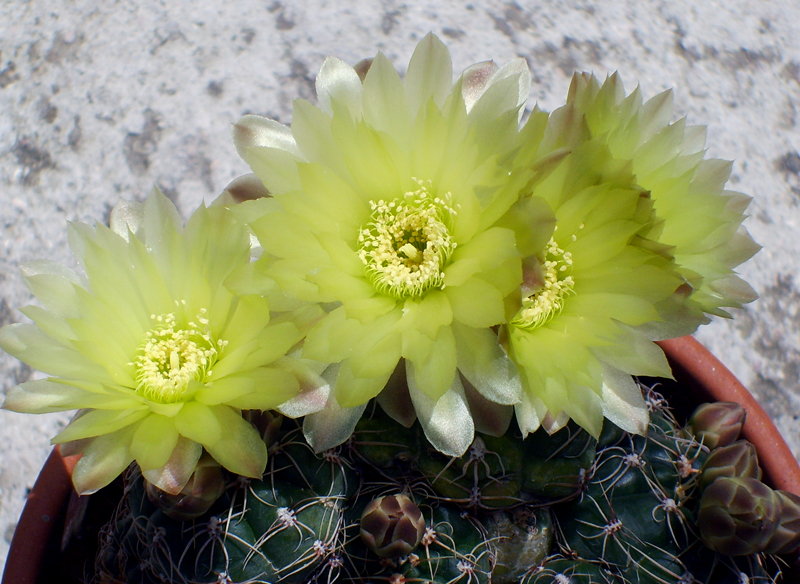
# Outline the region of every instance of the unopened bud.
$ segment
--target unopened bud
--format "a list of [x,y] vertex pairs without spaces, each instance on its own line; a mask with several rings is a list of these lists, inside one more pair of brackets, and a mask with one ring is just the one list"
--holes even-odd
[[705,489],[720,477],[747,477],[759,480],[762,478],[762,472],[759,466],[755,447],[749,442],[745,440],[739,440],[727,446],[717,448],[712,451],[703,466],[700,482],[700,488]]
[[733,402],[714,402],[700,405],[693,413],[689,419],[685,431],[694,436],[697,441],[712,449],[729,445],[738,439],[745,422],[746,411],[740,404]]
[[776,491],[781,503],[780,512],[780,523],[765,552],[772,554],[786,554],[794,552],[800,545],[800,497],[792,493],[785,491]]
[[755,478],[730,478],[722,477],[714,481],[703,493],[700,503],[697,524],[701,534],[701,539],[707,547],[720,553],[731,556],[744,555],[762,552],[766,550],[780,523],[781,501],[776,492]]
[[276,442],[283,418],[281,414],[275,411],[267,410],[244,410],[242,413],[244,419],[252,424],[261,435],[262,439],[269,448]]
[[184,521],[196,518],[204,514],[217,500],[224,493],[225,487],[220,465],[209,455],[203,454],[189,480],[180,493],[173,495],[162,490],[146,480],[146,492],[149,499],[163,511],[165,515],[178,521]]
[[361,518],[361,537],[368,548],[380,557],[385,558],[394,558],[410,554],[420,543],[425,531],[425,522],[419,507],[405,495],[394,495],[374,499],[365,508]]

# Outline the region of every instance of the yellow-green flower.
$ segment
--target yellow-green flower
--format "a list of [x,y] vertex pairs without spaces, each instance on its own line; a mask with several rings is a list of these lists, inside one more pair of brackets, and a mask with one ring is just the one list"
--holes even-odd
[[69,242],[85,276],[46,259],[23,266],[26,283],[44,307],[30,306],[21,310],[37,324],[12,324],[0,329],[0,347],[51,377],[21,384],[10,391],[2,407],[15,411],[39,413],[77,409],[81,410],[53,442],[69,442],[70,451],[83,453],[72,478],[79,493],[90,493],[108,484],[135,459],[151,482],[173,494],[184,487],[204,449],[231,472],[258,478],[265,468],[267,451],[257,431],[241,417],[241,409],[272,409],[300,391],[299,383],[283,356],[303,335],[289,319],[271,321],[266,299],[258,295],[235,295],[224,286],[227,277],[250,262],[250,242],[246,229],[223,206],[200,207],[183,228],[174,206],[157,191],[143,204],[123,202],[112,211],[111,226],[71,224]]
[[[558,223],[544,252],[525,259],[521,307],[505,328],[504,343],[522,373],[524,390],[521,402],[516,405],[516,418],[524,436],[541,427],[552,433],[572,419],[597,438],[605,417],[629,432],[645,433],[649,417],[642,393],[630,375],[672,376],[663,352],[641,332],[640,327],[661,322],[657,306],[672,295],[682,283],[669,256],[653,245],[654,250],[641,243],[641,233],[649,230],[654,219],[652,202],[647,193],[638,187],[624,165],[616,165],[601,140],[587,140],[573,147],[548,177],[534,185],[532,193],[546,200],[553,209]],[[551,137],[546,136],[542,143],[545,150],[555,145],[546,143]],[[555,140],[564,139],[560,132]]]
[[[324,373],[332,386],[321,411],[306,416],[304,429],[308,440],[319,450],[346,441],[368,401],[382,392],[393,373],[408,378],[408,394],[383,393],[378,400],[393,416],[409,424],[415,413],[432,445],[448,454],[461,455],[472,441],[475,424],[505,426],[521,390],[518,372],[499,345],[492,327],[505,322],[522,278],[519,245],[540,251],[552,233],[552,215],[544,202],[530,198],[519,211],[537,227],[518,241],[518,226],[507,214],[534,172],[529,168],[509,166],[519,142],[518,122],[529,89],[530,73],[521,58],[498,69],[492,62],[471,66],[453,84],[451,59],[445,46],[431,34],[416,47],[404,81],[381,53],[366,67],[353,68],[334,58],[327,58],[316,80],[319,108],[297,99],[290,129],[265,118],[245,115],[234,127],[235,146],[274,197],[257,201],[260,217],[249,223],[266,252],[255,268],[289,295],[306,301],[325,303],[330,313],[307,334],[302,357],[335,364]],[[410,398],[413,408],[410,418],[401,411]]]
[[650,327],[648,334],[655,339],[667,338],[691,333],[708,318],[702,313],[730,317],[725,307],[739,308],[757,297],[751,287],[734,273],[734,268],[749,258],[760,249],[742,225],[750,197],[724,189],[733,165],[727,160],[704,159],[705,126],[687,126],[685,118],[671,124],[673,91],[666,91],[643,103],[639,88],[627,96],[617,73],[601,84],[593,75],[575,74],[566,100],[576,114],[571,118],[584,124],[589,137],[598,137],[606,144],[617,161],[629,161],[638,185],[650,193],[661,221],[648,235],[650,239],[672,247],[678,270],[689,286],[658,307],[665,319],[661,325]]

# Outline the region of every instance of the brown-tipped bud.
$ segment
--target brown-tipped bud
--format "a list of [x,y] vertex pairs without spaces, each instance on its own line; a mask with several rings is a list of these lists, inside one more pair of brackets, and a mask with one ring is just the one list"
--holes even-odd
[[375,499],[366,506],[362,515],[360,533],[364,542],[369,549],[382,558],[394,558],[408,555],[418,546],[422,539],[425,531],[425,521],[418,506],[405,495],[394,495]]
[[729,445],[738,439],[745,422],[746,411],[740,404],[732,402],[715,402],[700,405],[693,413],[689,419],[685,431],[694,436],[697,441],[712,449]]
[[766,550],[780,523],[781,500],[775,491],[753,478],[730,478],[722,477],[713,482],[703,493],[698,514],[697,524],[700,530],[702,540],[707,547],[720,553],[731,556],[743,555],[762,552]]
[[739,440],[727,446],[714,449],[711,453],[703,466],[700,481],[700,488],[705,489],[720,477],[747,477],[759,480],[762,478],[762,472],[759,466],[757,454],[754,446],[746,440]]
[[358,75],[361,81],[363,82],[368,72],[371,67],[373,62],[373,58],[365,58],[358,62],[354,67],[354,69]]
[[274,444],[277,438],[282,423],[283,417],[280,413],[270,410],[243,410],[243,418],[255,426],[268,448]]
[[800,545],[800,497],[792,493],[785,491],[776,491],[781,504],[780,511],[780,523],[777,529],[765,551],[771,554],[786,554],[794,552]]
[[146,492],[149,499],[163,511],[165,515],[175,520],[182,521],[193,519],[202,515],[211,507],[224,492],[225,488],[223,477],[220,465],[207,454],[203,454],[189,480],[180,493],[173,495],[166,492],[146,481]]

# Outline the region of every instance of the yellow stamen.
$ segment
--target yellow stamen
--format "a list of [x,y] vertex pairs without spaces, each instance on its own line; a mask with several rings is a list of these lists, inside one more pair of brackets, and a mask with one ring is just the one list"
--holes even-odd
[[540,289],[523,300],[523,306],[511,323],[519,328],[534,329],[544,325],[563,310],[565,298],[575,293],[573,277],[570,275],[573,263],[571,253],[561,249],[552,237],[547,246],[543,264],[544,272],[544,284]]
[[451,224],[456,212],[450,203],[452,197],[449,192],[442,198],[432,197],[426,183],[415,179],[419,186],[418,190],[405,193],[401,199],[387,202],[383,200],[371,201],[372,221],[360,231],[358,240],[360,248],[358,254],[365,267],[367,277],[378,290],[397,298],[420,296],[432,288],[444,288],[444,265],[456,246],[450,234]]
[[[149,400],[161,403],[171,403],[180,401],[186,392],[192,380],[203,382],[211,372],[210,368],[218,360],[219,352],[227,343],[221,340],[214,342],[207,329],[200,329],[194,322],[189,322],[186,328],[178,328],[174,313],[162,315],[150,315],[156,326],[145,334],[145,338],[140,346],[133,364],[136,370],[137,392]],[[198,314],[198,320],[208,322]]]

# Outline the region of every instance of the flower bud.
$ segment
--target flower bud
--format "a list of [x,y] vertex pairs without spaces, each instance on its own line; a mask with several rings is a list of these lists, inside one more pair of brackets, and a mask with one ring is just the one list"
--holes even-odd
[[746,411],[740,404],[732,402],[714,402],[699,405],[689,419],[685,431],[694,436],[697,441],[712,449],[729,445],[738,439],[745,422]]
[[276,411],[268,410],[244,410],[242,413],[244,419],[251,423],[260,434],[268,448],[272,446],[276,441],[279,433],[283,418],[281,414]]
[[733,556],[759,553],[766,550],[781,521],[781,500],[776,492],[756,479],[743,477],[737,478],[721,477],[714,481],[703,493],[700,503],[697,522],[702,540],[706,546],[722,554]]
[[761,480],[762,472],[758,464],[757,454],[754,446],[746,440],[739,440],[727,446],[717,448],[712,451],[702,468],[700,482],[700,488],[705,489],[720,477],[747,477]]
[[780,523],[765,552],[772,554],[786,554],[794,552],[800,545],[800,497],[792,493],[785,491],[776,491],[781,503],[780,510]]
[[173,495],[162,490],[145,480],[147,497],[170,518],[179,521],[194,519],[204,514],[217,500],[223,493],[225,489],[221,466],[207,454],[203,454],[189,480],[179,494]]
[[375,499],[366,506],[361,518],[361,536],[366,546],[381,558],[394,558],[410,554],[421,543],[425,530],[425,521],[418,506],[405,495],[394,495]]

